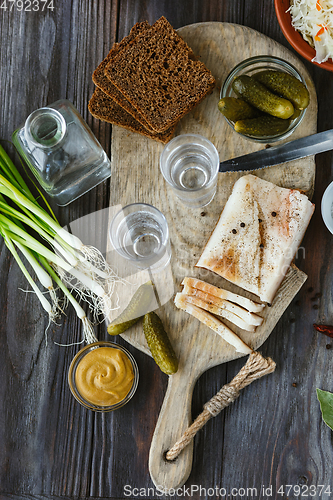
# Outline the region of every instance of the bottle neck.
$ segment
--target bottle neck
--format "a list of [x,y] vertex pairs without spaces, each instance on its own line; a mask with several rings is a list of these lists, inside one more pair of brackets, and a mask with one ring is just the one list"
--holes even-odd
[[52,148],[59,144],[65,136],[66,130],[66,123],[64,117],[55,109],[45,107],[37,110],[30,114],[25,123],[24,132],[27,140],[32,143],[37,147],[44,148]]

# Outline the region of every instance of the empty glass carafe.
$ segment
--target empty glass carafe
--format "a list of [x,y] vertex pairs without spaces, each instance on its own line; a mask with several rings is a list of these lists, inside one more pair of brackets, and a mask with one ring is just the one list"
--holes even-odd
[[111,164],[105,152],[81,116],[71,102],[67,100],[60,100],[50,105],[36,110],[27,118],[26,122],[13,133],[13,142],[42,187],[60,206],[66,205],[85,193],[106,179],[111,176]]

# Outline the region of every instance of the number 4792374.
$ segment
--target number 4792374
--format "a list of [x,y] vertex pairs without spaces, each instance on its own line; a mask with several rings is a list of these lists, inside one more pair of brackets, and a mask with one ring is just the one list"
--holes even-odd
[[287,497],[291,495],[298,497],[297,498],[301,497],[324,498],[322,495],[325,495],[325,498],[328,498],[331,496],[332,492],[330,485],[282,485],[277,489],[277,494],[282,496]]
[[26,12],[33,11],[31,12],[43,11],[47,9],[54,10],[54,0],[3,0],[0,5],[0,9],[11,12],[16,10],[17,11],[22,11]]

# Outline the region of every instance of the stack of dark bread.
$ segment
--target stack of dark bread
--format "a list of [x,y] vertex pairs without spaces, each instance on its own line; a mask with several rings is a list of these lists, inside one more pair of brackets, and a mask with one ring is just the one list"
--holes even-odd
[[212,91],[215,85],[215,79],[203,63],[197,60],[193,52],[165,18],[161,17],[151,27],[147,21],[138,23],[133,27],[129,35],[120,42],[114,44],[109,53],[96,69],[92,77],[96,87],[88,106],[90,113],[97,118],[139,133],[166,144],[172,138],[178,121]]

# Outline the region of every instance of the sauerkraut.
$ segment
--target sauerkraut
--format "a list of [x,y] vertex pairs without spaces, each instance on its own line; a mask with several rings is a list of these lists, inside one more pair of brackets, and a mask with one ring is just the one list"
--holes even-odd
[[319,63],[324,62],[333,57],[333,0],[291,0],[291,5],[289,11],[292,18],[292,26],[301,33],[303,37],[315,50],[316,54],[312,61]]

